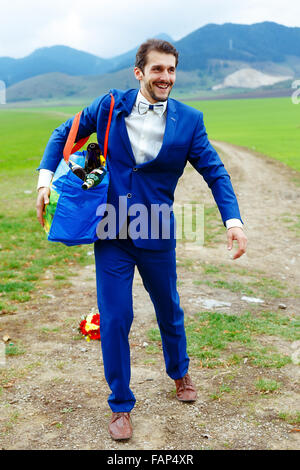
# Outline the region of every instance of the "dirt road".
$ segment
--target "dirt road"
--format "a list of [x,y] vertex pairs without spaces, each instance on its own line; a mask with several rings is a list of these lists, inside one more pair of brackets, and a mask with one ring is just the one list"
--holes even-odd
[[[240,364],[211,368],[203,367],[199,359],[191,357],[190,373],[198,389],[199,400],[193,404],[179,403],[175,398],[173,381],[166,376],[161,350],[153,349],[147,331],[156,327],[154,309],[137,273],[134,283],[134,305],[135,317],[131,333],[132,387],[138,401],[132,413],[134,436],[129,442],[117,443],[110,439],[107,429],[110,411],[106,401],[109,391],[104,378],[99,343],[75,339],[80,316],[96,307],[95,276],[92,255],[91,264],[81,269],[73,279],[71,287],[54,291],[51,270],[47,272],[32,301],[15,315],[0,316],[1,335],[7,334],[24,348],[25,354],[6,357],[6,366],[2,371],[2,383],[0,423],[0,448],[8,449],[300,449],[300,436],[295,425],[283,417],[299,410],[299,366],[294,361],[280,368],[255,367],[245,360]],[[212,299],[230,303],[230,307],[216,307],[213,311],[238,315],[252,309],[256,314],[261,310],[279,311],[280,304],[285,304],[282,311],[285,316],[299,315],[300,257],[299,228],[300,179],[298,174],[277,162],[229,144],[214,142],[230,174],[237,195],[249,242],[247,254],[233,262],[226,248],[226,234],[220,218],[214,222],[221,234],[216,242],[203,246],[192,243],[178,243],[178,288],[187,320],[203,309],[202,299]],[[280,298],[264,293],[261,304],[250,304],[243,300],[240,292],[198,282],[204,279],[203,266],[217,266],[224,269],[224,279],[231,268],[244,270],[245,275],[270,278],[287,286],[286,291]],[[192,168],[188,167],[176,190],[176,202],[200,201],[208,207],[213,206],[213,199],[205,183]],[[272,345],[280,354],[292,355],[298,343],[276,336],[260,335],[261,345]],[[261,377],[272,379],[281,384],[278,391],[268,394],[258,393],[253,383]],[[212,393],[230,381],[230,392],[212,398]],[[241,278],[235,272],[236,281]]]

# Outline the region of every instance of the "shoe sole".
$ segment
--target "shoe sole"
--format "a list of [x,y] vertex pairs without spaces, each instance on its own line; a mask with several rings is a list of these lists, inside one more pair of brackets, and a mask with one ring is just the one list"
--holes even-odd
[[188,400],[185,400],[181,399],[176,396],[177,400],[181,402],[191,403],[196,401],[197,400],[197,396],[195,399]]
[[116,437],[114,436],[110,433],[111,438],[116,441],[124,441],[128,440],[133,436],[131,435],[128,437]]

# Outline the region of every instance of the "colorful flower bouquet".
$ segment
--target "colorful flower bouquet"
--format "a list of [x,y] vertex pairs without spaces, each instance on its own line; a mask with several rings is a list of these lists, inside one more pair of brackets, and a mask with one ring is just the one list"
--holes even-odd
[[100,340],[100,317],[99,313],[95,314],[92,312],[84,317],[83,316],[78,329],[88,342],[91,340]]

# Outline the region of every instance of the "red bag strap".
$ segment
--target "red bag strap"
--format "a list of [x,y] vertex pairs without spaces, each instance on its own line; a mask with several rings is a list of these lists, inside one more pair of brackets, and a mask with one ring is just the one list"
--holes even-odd
[[103,156],[106,161],[107,154],[109,132],[111,123],[112,115],[113,110],[115,102],[114,97],[112,94],[110,94],[111,98],[110,108],[108,120],[105,137],[104,144]]
[[69,159],[69,158],[72,153],[74,153],[74,148],[77,147],[75,151],[80,149],[87,141],[89,138],[89,136],[77,142],[75,146],[74,145],[75,140],[78,132],[79,124],[82,111],[80,111],[75,115],[66,143],[64,147],[63,154],[64,159],[67,163]]
[[[79,111],[75,116],[63,151],[63,156],[65,161],[68,162],[70,155],[77,151],[88,141],[90,136],[88,136],[80,140],[74,145],[78,131],[82,111]],[[110,126],[111,124],[112,114],[115,102],[114,98],[112,94],[110,94],[111,98],[110,108],[108,121],[105,135],[103,156],[106,161],[108,145],[108,141]]]

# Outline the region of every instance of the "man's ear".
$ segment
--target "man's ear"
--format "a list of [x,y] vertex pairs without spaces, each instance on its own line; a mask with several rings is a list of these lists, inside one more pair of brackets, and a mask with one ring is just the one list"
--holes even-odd
[[140,68],[136,67],[134,69],[134,74],[136,79],[140,81],[140,79],[141,81],[143,77],[143,73]]

